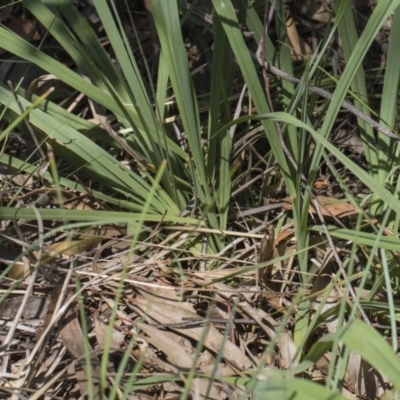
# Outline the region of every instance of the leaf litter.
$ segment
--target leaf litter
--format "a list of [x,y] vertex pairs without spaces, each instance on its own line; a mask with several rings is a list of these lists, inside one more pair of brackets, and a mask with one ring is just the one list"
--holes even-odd
[[[0,393],[13,399],[24,398],[35,392],[30,398],[81,398],[89,393],[96,398],[105,398],[115,387],[120,399],[134,370],[136,375],[130,399],[167,399],[180,397],[187,384],[192,398],[230,399],[242,396],[246,387],[234,382],[259,368],[261,379],[274,377],[277,370],[291,373],[299,364],[299,348],[292,335],[300,286],[299,272],[295,264],[296,240],[292,223],[277,229],[256,219],[257,209],[239,210],[232,225],[232,233],[245,233],[212,258],[194,253],[190,243],[200,240],[203,233],[192,231],[189,237],[162,224],[154,229],[154,240],[141,240],[131,249],[131,239],[124,226],[111,226],[85,231],[66,232],[42,245],[42,256],[35,245],[36,224],[18,220],[15,231],[23,232],[18,241],[11,241],[4,233],[13,223],[3,226],[2,261],[6,272],[1,282],[0,321],[1,354]],[[332,276],[332,250],[321,237],[313,237],[315,246],[310,253],[315,267],[308,286],[301,286],[301,295],[311,299],[310,321],[330,313],[329,318],[320,318],[314,334],[323,336],[337,331],[339,321],[334,312],[344,299],[342,287]],[[34,188],[34,180],[30,174],[17,174],[11,170],[5,176],[12,188],[4,194],[3,202],[16,198],[20,205],[39,204],[56,208],[61,202],[66,208],[92,210],[100,206],[87,195],[81,196],[69,189],[58,191],[50,187]],[[351,351],[345,375],[343,393],[350,398],[376,398],[386,389],[384,380],[356,354]],[[346,221],[356,217],[361,211],[345,200],[338,200],[331,190],[329,180],[322,176],[315,188],[325,194],[317,196],[324,217]],[[300,36],[291,14],[285,22],[295,58],[312,50]],[[324,381],[333,355],[328,351],[308,372],[312,378]],[[292,212],[292,199],[278,197],[273,205],[273,217]],[[257,137],[255,132],[236,145],[233,153],[240,157],[251,148],[250,143]],[[237,215],[241,215],[246,224],[250,221],[261,225],[261,235],[245,229]],[[318,15],[306,8],[311,18],[326,21],[327,9],[323,6]],[[105,378],[102,382],[101,357],[106,352],[107,360]],[[21,20],[25,32],[31,29],[29,21]],[[3,257],[17,247],[17,257]],[[11,328],[14,332],[12,340],[4,342]],[[346,244],[338,243],[336,251],[346,250]],[[311,205],[309,212],[315,217],[318,211]],[[161,241],[156,237],[159,232],[164,234]],[[27,293],[31,282],[34,293]],[[200,271],[199,261],[207,267]],[[258,156],[255,150],[249,158]]]

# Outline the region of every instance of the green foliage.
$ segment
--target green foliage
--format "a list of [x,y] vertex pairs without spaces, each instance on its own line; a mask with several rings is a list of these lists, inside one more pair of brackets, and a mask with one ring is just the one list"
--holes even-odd
[[[261,43],[268,63],[274,64],[278,61],[283,71],[293,76],[293,64],[286,31],[283,1],[275,12],[278,41],[273,44],[268,36],[262,41],[264,27],[255,2],[244,0],[213,0],[212,27],[207,28],[213,42],[210,86],[207,95],[207,112],[203,113],[192,77],[184,39],[182,20],[191,16],[180,11],[178,1],[150,1],[155,27],[160,41],[157,80],[142,53],[133,52],[114,2],[93,0],[113,54],[113,60],[72,0],[23,0],[23,4],[35,17],[69,57],[74,68],[69,67],[5,28],[0,26],[0,45],[7,51],[38,66],[70,89],[85,95],[97,110],[104,109],[112,116],[118,138],[95,123],[77,115],[71,115],[57,104],[57,93],[41,97],[32,93],[33,87],[16,90],[23,112],[9,88],[0,84],[0,102],[3,106],[2,119],[10,124],[0,137],[1,142],[27,115],[41,142],[52,146],[57,161],[64,160],[73,165],[73,173],[60,174],[54,162],[51,171],[41,175],[39,162],[30,160],[22,161],[10,154],[1,153],[0,161],[22,172],[39,177],[58,190],[64,187],[85,195],[87,189],[70,177],[77,171],[91,181],[91,195],[114,211],[84,211],[60,209],[39,209],[41,218],[66,224],[71,221],[90,222],[94,225],[123,224],[140,228],[147,223],[182,224],[195,229],[200,226],[211,229],[208,253],[216,254],[224,250],[227,240],[221,232],[228,229],[232,189],[236,171],[231,159],[236,139],[235,128],[262,126],[271,154],[269,164],[276,168],[275,176],[284,183],[284,192],[293,200],[292,218],[297,246],[296,255],[302,290],[313,272],[309,262],[310,234],[323,232],[333,239],[353,242],[352,254],[345,257],[348,271],[352,272],[355,255],[361,248],[366,259],[360,286],[363,290],[368,274],[373,280],[374,293],[384,287],[389,296],[392,288],[398,289],[396,256],[399,246],[398,232],[400,209],[398,171],[400,147],[382,134],[377,134],[365,121],[357,120],[365,153],[366,167],[361,167],[328,140],[335,126],[341,106],[350,90],[355,93],[354,104],[365,115],[370,115],[366,73],[362,63],[377,34],[389,16],[394,13],[384,78],[379,122],[391,129],[395,126],[400,60],[397,54],[400,35],[400,0],[378,3],[362,33],[358,38],[351,1],[333,1],[336,20],[320,47],[321,55],[308,61],[299,83],[283,82],[279,112],[270,109],[261,76],[249,49]],[[295,373],[306,372],[329,348],[336,352],[338,343],[357,353],[380,373],[387,376],[397,391],[400,363],[393,351],[373,328],[357,319],[358,298],[351,309],[338,307],[339,318],[348,322],[335,333],[320,339],[308,352],[307,341],[314,328],[308,297],[299,295],[293,305],[297,312],[294,329],[294,341],[298,346]],[[353,174],[369,189],[369,213],[365,213],[368,224],[345,227],[310,221],[308,217],[316,179],[323,161],[344,188],[345,184],[332,164],[332,157]],[[246,382],[253,390],[253,398],[306,399],[343,399],[340,393],[343,370],[338,367],[348,362],[344,352],[339,354],[329,374],[330,382],[325,387],[283,374],[266,382],[258,382],[256,372]],[[337,82],[323,118],[311,119],[312,109],[308,89],[310,80],[322,73],[323,58],[329,55],[329,39],[337,32],[341,38],[346,67]],[[234,115],[232,97],[234,76],[239,78],[257,112],[245,117]],[[169,110],[165,100],[171,96],[187,146],[181,147],[174,138],[173,129],[164,119]],[[16,209],[13,200],[0,210],[1,219],[36,219],[35,210],[27,208]],[[131,390],[179,378],[161,376],[128,383]],[[389,301],[379,310],[392,320],[391,336],[397,339],[394,302]],[[109,148],[130,149],[131,168],[110,152]],[[250,202],[240,206],[249,207],[263,200],[258,187],[245,193]],[[346,187],[343,191],[351,203],[362,209],[360,199]],[[193,255],[198,256],[200,243],[197,237],[189,246]],[[245,40],[241,27],[244,23],[252,33],[251,38]],[[383,270],[371,268],[377,253]],[[391,228],[393,236],[386,236],[380,223]],[[372,301],[364,304],[369,311],[380,307]],[[122,380],[122,368],[117,374],[117,382]],[[106,366],[108,348],[102,362]]]

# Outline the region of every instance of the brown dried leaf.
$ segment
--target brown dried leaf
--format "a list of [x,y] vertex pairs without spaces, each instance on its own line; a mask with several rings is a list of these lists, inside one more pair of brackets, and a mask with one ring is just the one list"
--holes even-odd
[[337,146],[343,147],[352,151],[359,154],[364,154],[364,149],[361,137],[356,131],[345,129],[339,129],[336,133],[331,140],[335,142]]
[[26,200],[32,198],[38,198],[38,202],[39,201],[51,203],[49,202],[59,205],[61,200],[63,207],[67,209],[84,210],[90,210],[92,209],[88,204],[83,201],[81,196],[79,196],[75,193],[68,190],[44,187],[32,190],[25,194],[18,197],[18,199],[22,200]]
[[36,342],[39,342],[40,339],[43,334],[49,325],[52,319],[57,303],[62,291],[62,286],[57,286],[53,288],[53,289],[50,296],[48,305],[47,310],[44,316],[44,322],[42,327],[37,330],[36,337]]
[[25,276],[27,281],[28,280],[29,280],[30,273],[29,275],[31,265],[30,260],[28,257],[23,256],[21,261],[13,263],[13,264],[9,271],[8,272],[7,276],[12,279],[21,279]]
[[[313,294],[321,291],[325,289],[331,282],[331,264],[329,263],[321,271],[316,278],[313,285],[311,292]],[[321,313],[323,313],[331,309],[336,307],[339,303],[339,297],[340,293],[333,287],[324,305],[322,306]],[[338,323],[338,315],[334,315],[324,322],[329,333],[333,333],[337,331]],[[321,302],[325,295],[323,294],[314,299],[311,303],[311,307],[316,311],[320,306]]]
[[[317,196],[317,200],[320,205],[320,209],[321,213],[324,217],[330,217],[343,218],[358,215],[358,211],[348,202],[328,197],[322,196]],[[284,198],[283,201],[283,208],[286,210],[292,210],[292,202],[291,198]],[[310,206],[310,213],[317,214],[312,204]]]
[[24,18],[14,18],[4,25],[8,26],[6,27],[18,35],[26,40],[31,39],[31,41],[36,41],[40,39],[40,36],[36,29],[31,36],[31,32],[33,28],[34,28],[33,23],[31,20]]
[[[101,242],[104,239],[100,236],[93,236],[91,237],[85,237],[84,239],[76,240],[65,241],[52,244],[45,247],[45,251],[41,259],[41,263],[44,264],[51,262],[54,259],[61,256],[67,257],[85,252],[85,251],[89,250]],[[32,251],[36,258],[37,258],[39,254],[37,251]]]
[[287,229],[286,229],[280,232],[275,239],[275,246],[277,246],[282,242],[288,240],[286,239],[293,235],[294,235],[294,229],[293,228]]
[[[89,392],[88,388],[87,373],[86,375],[87,368],[91,368],[92,384],[92,391],[96,399],[98,395],[100,376],[100,363],[97,357],[93,354],[93,350],[89,343],[85,344],[86,339],[83,333],[77,316],[73,309],[71,307],[60,322],[60,338],[71,354],[79,363],[82,369],[78,368],[80,374],[76,376],[80,387],[82,396],[86,396]],[[86,364],[86,356],[85,358],[86,349],[88,349],[90,353],[90,366]]]
[[[357,215],[358,211],[349,202],[343,201],[339,201],[335,199],[327,197],[322,196],[318,196],[317,199],[321,205],[320,209],[323,216],[330,217],[344,218],[347,217]],[[311,203],[310,208],[311,213],[316,214],[316,211]]]
[[361,359],[360,355],[352,352],[350,354],[346,372],[345,381],[346,385],[350,391],[357,394],[361,398],[365,398],[366,395],[369,398],[376,398],[378,391],[378,374],[373,370],[371,366]]
[[272,257],[273,253],[273,250],[275,246],[274,239],[274,235],[273,228],[269,226],[267,234],[268,232],[268,234],[264,236],[261,242],[260,248],[259,261],[261,263],[269,261]]
[[[22,315],[22,319],[40,319],[44,318],[50,303],[50,297],[37,297],[31,296],[26,306]],[[18,296],[5,299],[0,305],[0,318],[14,318],[23,300],[23,296]]]
[[124,337],[121,332],[113,328],[111,332],[108,325],[105,324],[95,317],[94,320],[95,333],[99,349],[101,350],[104,349],[105,344],[107,340],[107,334],[109,335],[112,331],[112,335],[110,343],[110,350],[113,351],[119,350],[122,346],[124,342]]
[[[193,356],[195,352],[194,348],[188,349],[181,344],[186,340],[171,332],[160,331],[159,329],[145,324],[141,324],[139,329],[147,334],[148,336],[147,340],[155,347],[163,352],[167,357],[169,362],[181,371],[188,371],[192,368],[194,361]],[[198,391],[199,394],[204,397],[207,395],[207,390],[209,382],[205,379],[195,379],[192,383],[192,392]],[[220,399],[221,397],[217,389],[213,386],[212,386],[207,398],[214,399]],[[189,355],[188,351],[193,353]]]
[[31,188],[34,182],[32,176],[28,174],[16,174],[18,175],[14,175],[12,179],[13,183],[14,183],[19,186],[23,186],[26,188]]
[[295,355],[297,350],[297,348],[291,336],[288,332],[282,332],[278,337],[278,344],[280,352],[281,358],[281,364],[283,368],[287,369],[294,368],[298,365],[298,361],[294,360]]
[[[153,297],[147,299],[139,297],[131,300],[142,312],[145,320],[150,318],[159,323],[164,324],[183,323],[185,320],[196,319],[199,317],[191,305],[186,303],[174,303],[168,300],[162,301]],[[253,364],[237,346],[228,340],[226,342],[224,337],[214,326],[206,326],[204,327],[184,328],[184,335],[198,341],[202,339],[205,328],[207,331],[203,343],[205,347],[215,353],[223,352],[223,356],[226,361],[240,370],[247,369]],[[181,332],[180,328],[171,327],[173,331]],[[225,341],[224,348],[221,348],[224,341]]]
[[298,1],[299,5],[295,4],[302,13],[307,15],[307,17],[320,22],[327,23],[331,19],[331,15],[330,8],[327,1],[323,0],[324,1],[318,0],[312,0],[308,1],[303,1],[299,2]]
[[[239,307],[248,317],[254,319],[258,325],[271,339],[276,337],[276,332],[272,327],[276,326],[276,321],[272,318],[270,314],[259,308],[256,308],[251,305],[250,295],[246,293],[239,289],[235,289],[221,282],[217,282],[212,285],[212,288],[218,290],[218,295],[226,299],[232,298],[236,291],[238,295],[242,296],[247,301],[240,302]],[[269,324],[264,324],[263,320],[267,321]]]
[[292,55],[295,60],[302,60],[304,56],[307,56],[313,53],[312,52],[310,46],[306,43],[303,40],[298,33],[297,28],[292,17],[290,15],[286,20],[286,29],[288,37],[292,46]]
[[331,186],[331,183],[327,180],[323,180],[321,179],[314,182],[314,188],[316,191],[320,191],[325,189]]
[[[264,236],[261,242],[260,249],[259,259],[259,263],[263,263],[268,261],[272,259],[273,254],[274,244],[274,231],[271,225],[268,229],[268,235]],[[272,269],[272,265],[258,270],[258,276],[261,281],[265,283],[271,278]]]

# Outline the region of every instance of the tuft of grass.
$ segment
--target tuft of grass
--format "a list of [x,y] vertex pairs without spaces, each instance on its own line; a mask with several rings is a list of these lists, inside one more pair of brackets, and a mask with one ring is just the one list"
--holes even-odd
[[[262,1],[222,0],[184,2],[148,0],[139,12],[132,4],[94,0],[91,13],[99,18],[99,25],[91,23],[73,0],[22,0],[28,16],[40,25],[41,43],[33,44],[1,24],[0,39],[4,51],[46,72],[45,76],[0,86],[2,132],[0,162],[3,167],[0,246],[8,251],[17,248],[20,254],[5,257],[1,280],[0,319],[10,300],[24,294],[9,325],[2,366],[6,382],[3,392],[15,396],[38,396],[130,399],[135,393],[162,398],[176,392],[181,397],[223,398],[342,399],[347,391],[361,398],[365,393],[353,386],[353,377],[362,371],[354,367],[354,360],[371,366],[376,383],[380,377],[396,397],[400,367],[397,353],[399,216],[398,178],[399,144],[367,123],[370,115],[389,131],[395,128],[400,61],[397,55],[399,1],[378,2],[360,31],[351,2],[333,1],[332,19],[324,25],[314,54],[295,61],[287,14],[299,12],[281,2],[265,5]],[[61,292],[43,316],[45,335],[35,337],[33,351],[10,368],[14,355],[21,351],[12,340],[22,328],[33,338],[34,328],[26,328],[24,317],[29,299],[42,296],[61,286]],[[341,150],[332,140],[346,98],[368,119],[351,117],[360,134],[363,153],[355,158],[350,149]],[[383,76],[368,69],[368,53],[387,20],[392,22]],[[341,73],[332,78],[331,65],[334,39],[342,54]],[[318,83],[333,92],[325,104],[308,89]],[[74,327],[81,354],[77,356],[68,339],[79,314],[80,323]],[[339,199],[352,209],[352,217],[328,206]],[[378,82],[379,107],[374,103],[369,80],[371,73]],[[47,371],[39,368],[44,356],[53,362]],[[318,189],[326,177],[333,189]],[[17,143],[25,143],[26,153],[16,151]],[[312,382],[316,370],[323,385]],[[265,65],[254,62],[260,54]],[[178,342],[182,353],[173,350]],[[62,350],[55,340],[62,338]],[[64,383],[63,373],[71,373]]]

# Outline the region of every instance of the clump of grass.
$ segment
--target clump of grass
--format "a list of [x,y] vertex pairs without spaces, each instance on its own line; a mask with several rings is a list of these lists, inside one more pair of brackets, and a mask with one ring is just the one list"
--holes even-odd
[[[10,319],[3,343],[3,392],[11,396],[130,399],[136,396],[226,398],[342,398],[348,392],[360,397],[385,390],[398,391],[399,361],[397,357],[397,256],[400,203],[397,197],[397,163],[399,149],[392,129],[395,123],[400,61],[396,55],[398,2],[377,3],[359,37],[353,11],[348,3],[333,1],[334,23],[326,24],[317,49],[297,67],[283,3],[271,5],[268,13],[261,2],[221,0],[199,4],[147,1],[148,10],[95,0],[91,12],[101,22],[92,25],[73,1],[24,0],[23,5],[40,26],[41,44],[33,44],[1,25],[2,47],[19,59],[41,68],[48,74],[33,81],[0,86],[3,149],[0,158],[4,170],[1,244],[8,253],[2,277],[1,318]],[[388,18],[392,20],[379,110],[370,110],[371,98],[363,62],[375,38]],[[342,152],[329,140],[343,107],[356,115],[363,149],[363,166],[347,151]],[[340,76],[330,76],[331,43],[338,34],[345,66]],[[332,89],[322,108],[314,86],[322,80]],[[323,170],[336,191],[325,188]],[[31,315],[45,322],[39,331]],[[360,180],[354,186],[350,175]],[[24,345],[27,336],[33,346]],[[353,190],[362,185],[362,194]]]

